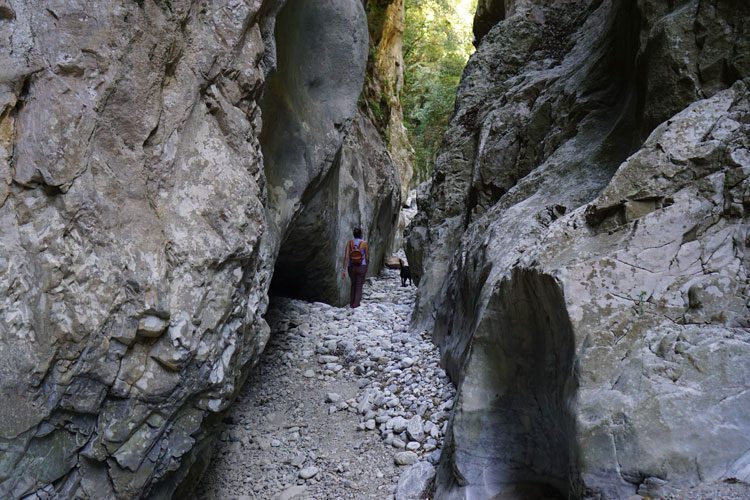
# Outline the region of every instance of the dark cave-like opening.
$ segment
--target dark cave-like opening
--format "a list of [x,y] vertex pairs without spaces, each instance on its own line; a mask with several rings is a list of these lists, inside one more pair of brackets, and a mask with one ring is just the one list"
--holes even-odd
[[552,277],[529,270],[516,270],[510,280],[503,281],[493,295],[483,321],[474,337],[453,424],[453,440],[463,443],[455,452],[453,468],[469,487],[479,492],[534,498],[565,498],[576,489],[575,425],[572,410],[577,384],[574,366],[574,337],[561,289]]
[[261,103],[263,126],[260,138],[268,193],[269,219],[276,241],[271,250],[278,252],[270,293],[296,298],[341,304],[337,270],[339,240],[343,225],[340,210],[339,171],[341,167],[341,149],[348,126],[356,112],[356,104],[362,88],[367,54],[366,24],[363,7],[355,2],[340,0],[288,0],[277,16],[275,28],[276,52],[276,69],[269,77],[267,89]]

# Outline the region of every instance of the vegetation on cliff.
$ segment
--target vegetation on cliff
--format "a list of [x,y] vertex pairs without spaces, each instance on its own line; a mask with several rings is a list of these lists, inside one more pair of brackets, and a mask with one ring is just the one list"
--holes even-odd
[[405,28],[403,40],[405,71],[405,80],[401,95],[406,128],[415,153],[413,169],[416,182],[424,181],[430,177],[436,153],[453,110],[456,92],[463,69],[473,49],[472,40],[472,22],[477,0],[405,0]]

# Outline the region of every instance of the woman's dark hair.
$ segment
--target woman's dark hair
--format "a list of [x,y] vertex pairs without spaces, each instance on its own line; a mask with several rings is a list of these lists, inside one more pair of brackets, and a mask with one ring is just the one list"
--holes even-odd
[[358,227],[353,229],[353,234],[354,238],[362,238],[362,233],[363,235],[361,228]]

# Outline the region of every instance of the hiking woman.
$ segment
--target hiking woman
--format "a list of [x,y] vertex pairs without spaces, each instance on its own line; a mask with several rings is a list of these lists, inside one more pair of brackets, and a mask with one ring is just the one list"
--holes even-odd
[[351,281],[350,302],[350,307],[353,308],[359,307],[362,296],[362,292],[367,270],[367,265],[369,257],[369,250],[367,242],[362,237],[362,230],[356,227],[353,231],[353,239],[348,241],[345,249],[344,258],[344,270],[342,270],[342,279],[345,278],[347,270]]

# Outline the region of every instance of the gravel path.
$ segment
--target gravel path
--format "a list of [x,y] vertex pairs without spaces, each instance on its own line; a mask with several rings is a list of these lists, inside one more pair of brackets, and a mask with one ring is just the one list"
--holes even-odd
[[408,325],[414,302],[415,288],[401,288],[397,270],[386,270],[379,278],[368,278],[361,308],[352,309],[278,298],[266,315],[273,333],[266,352],[225,420],[228,425],[221,437],[210,466],[196,492],[195,499],[320,499],[413,498],[429,489],[455,392],[438,363],[438,352],[425,332],[409,332]]

